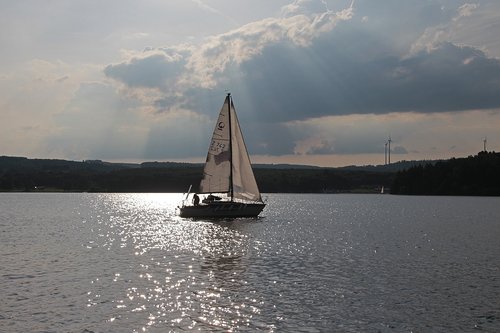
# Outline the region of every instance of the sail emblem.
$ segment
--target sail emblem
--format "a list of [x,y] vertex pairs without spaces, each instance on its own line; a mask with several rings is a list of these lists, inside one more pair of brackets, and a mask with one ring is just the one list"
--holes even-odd
[[218,123],[218,129],[221,130],[225,127],[225,123],[221,121],[221,122]]

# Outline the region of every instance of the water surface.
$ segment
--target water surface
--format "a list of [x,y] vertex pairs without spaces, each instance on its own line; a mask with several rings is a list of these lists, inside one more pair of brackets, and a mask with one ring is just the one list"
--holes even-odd
[[268,195],[267,206],[259,219],[232,219],[219,222],[182,219],[175,216],[175,207],[181,199],[181,194],[86,194],[0,193],[0,332],[156,332],[177,331],[350,332],[401,332],[500,331],[500,198],[394,196],[390,195]]

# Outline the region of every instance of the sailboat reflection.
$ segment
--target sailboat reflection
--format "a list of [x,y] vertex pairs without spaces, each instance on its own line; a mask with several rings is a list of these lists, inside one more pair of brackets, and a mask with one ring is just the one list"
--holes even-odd
[[247,228],[249,224],[236,221],[226,221],[212,224],[211,232],[206,234],[210,240],[209,245],[203,249],[203,259],[200,263],[200,273],[205,276],[204,282],[207,288],[198,291],[200,313],[198,324],[203,325],[215,326],[228,330],[237,330],[242,327],[250,327],[252,317],[260,312],[261,302],[255,298],[256,291],[250,289],[249,276],[248,270],[251,266],[247,260],[252,247],[252,239],[242,229]]

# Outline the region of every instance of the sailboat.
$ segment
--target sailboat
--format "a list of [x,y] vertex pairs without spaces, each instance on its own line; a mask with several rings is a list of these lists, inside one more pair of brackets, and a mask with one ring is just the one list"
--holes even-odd
[[190,201],[190,189],[182,203],[178,208],[180,217],[210,218],[217,217],[257,217],[265,206],[258,188],[236,113],[231,94],[228,93],[219,114],[212,137],[203,171],[203,177],[200,184],[198,193],[194,193]]

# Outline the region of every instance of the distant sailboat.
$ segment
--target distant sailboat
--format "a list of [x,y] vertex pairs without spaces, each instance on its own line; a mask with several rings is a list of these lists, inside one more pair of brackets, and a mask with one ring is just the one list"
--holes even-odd
[[[184,217],[255,217],[266,207],[262,200],[253,172],[249,156],[244,141],[231,96],[228,94],[220,111],[209,148],[201,182],[198,193],[192,196],[192,202],[189,202],[189,192],[179,208],[179,216]],[[198,194],[203,197],[201,203]]]
[[379,193],[384,194],[384,186],[381,187],[381,192]]

